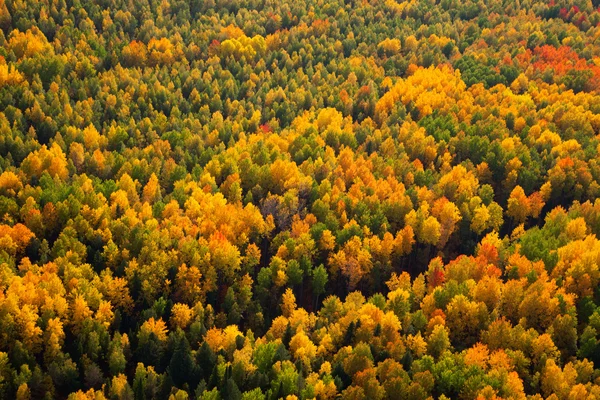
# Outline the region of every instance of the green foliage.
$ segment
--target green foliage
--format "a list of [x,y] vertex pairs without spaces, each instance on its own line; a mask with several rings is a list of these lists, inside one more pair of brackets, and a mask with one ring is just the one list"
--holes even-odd
[[483,83],[485,88],[489,88],[499,84],[506,84],[507,82],[504,74],[500,74],[491,67],[478,61],[474,58],[470,56],[464,56],[456,61],[454,65],[456,69],[461,70],[461,75],[465,83],[469,86],[478,83]]
[[0,2],[0,398],[220,399],[341,398],[599,398],[600,356],[600,171],[598,164],[600,118],[599,9],[593,4],[500,1],[332,1],[185,0]]

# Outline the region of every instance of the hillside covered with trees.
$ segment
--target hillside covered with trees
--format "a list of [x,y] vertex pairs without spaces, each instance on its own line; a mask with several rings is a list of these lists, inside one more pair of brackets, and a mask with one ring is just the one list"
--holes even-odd
[[598,1],[535,0],[0,0],[0,399],[201,399],[205,400],[348,399],[600,399],[600,5]]

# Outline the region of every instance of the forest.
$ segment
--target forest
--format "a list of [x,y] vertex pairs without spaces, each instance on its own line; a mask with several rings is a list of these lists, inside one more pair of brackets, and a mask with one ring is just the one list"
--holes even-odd
[[0,399],[136,400],[471,399],[600,399],[600,1],[585,0],[0,0]]

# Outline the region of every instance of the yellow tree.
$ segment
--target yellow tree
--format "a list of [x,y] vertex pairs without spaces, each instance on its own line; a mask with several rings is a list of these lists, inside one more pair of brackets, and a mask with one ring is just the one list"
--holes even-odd
[[440,237],[437,245],[439,248],[443,248],[452,234],[456,229],[456,225],[462,218],[462,217],[458,208],[455,204],[449,201],[444,197],[443,197],[435,201],[432,211],[432,215],[440,222]]
[[348,280],[348,287],[352,291],[356,286],[372,269],[371,253],[364,247],[360,238],[354,235],[343,247],[340,251],[330,256],[329,261],[329,266],[331,273],[335,276],[338,271]]
[[526,218],[530,213],[530,203],[528,198],[525,194],[523,189],[521,186],[517,185],[512,191],[509,197],[507,207],[507,215],[511,217],[517,224],[525,222]]
[[153,204],[157,201],[161,201],[161,194],[160,185],[157,176],[153,173],[152,173],[146,185],[144,186],[142,194],[142,201],[147,202]]

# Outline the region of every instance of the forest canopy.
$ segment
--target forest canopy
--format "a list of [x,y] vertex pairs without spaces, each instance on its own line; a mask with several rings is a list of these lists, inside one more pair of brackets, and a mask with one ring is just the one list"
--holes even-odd
[[0,399],[270,400],[283,399],[600,399],[600,5],[598,1],[398,0],[0,0]]

